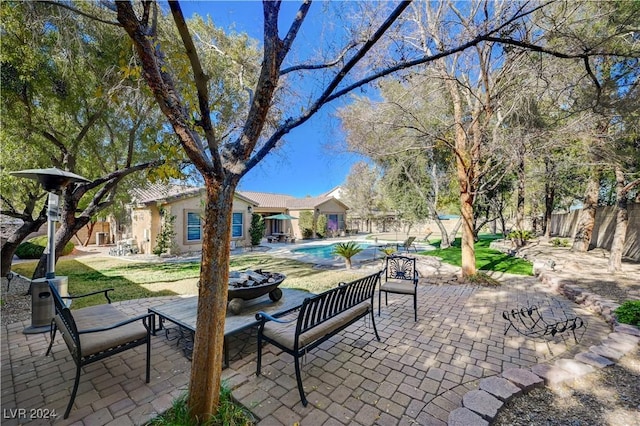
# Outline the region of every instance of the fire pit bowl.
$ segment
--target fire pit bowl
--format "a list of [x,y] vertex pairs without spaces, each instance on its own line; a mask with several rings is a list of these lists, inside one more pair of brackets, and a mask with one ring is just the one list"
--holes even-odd
[[282,298],[282,290],[277,287],[285,280],[286,276],[279,273],[256,270],[254,271],[248,270],[243,272],[234,271],[230,272],[228,294],[228,310],[236,315],[240,313],[245,301],[254,299],[262,296],[268,294],[270,299],[275,303]]

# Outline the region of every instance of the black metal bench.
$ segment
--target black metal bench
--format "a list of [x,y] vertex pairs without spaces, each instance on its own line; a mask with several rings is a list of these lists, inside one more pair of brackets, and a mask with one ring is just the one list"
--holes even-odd
[[[48,281],[55,305],[55,316],[52,320],[51,339],[46,355],[51,351],[58,328],[76,364],[76,373],[74,385],[64,418],[68,418],[70,412],[77,393],[81,371],[81,367],[134,347],[146,344],[146,383],[150,382],[150,339],[153,314],[147,314],[134,317],[129,317],[111,305],[111,301],[107,294],[114,289],[103,290],[79,296],[61,297],[53,281]],[[108,303],[71,311],[62,299],[74,299],[103,293]]]
[[256,376],[261,374],[262,348],[263,342],[269,342],[294,357],[295,369],[298,388],[302,404],[306,406],[308,402],[303,389],[300,368],[300,358],[306,353],[366,315],[370,315],[376,338],[380,341],[373,315],[373,297],[379,278],[379,272],[348,283],[342,283],[337,287],[317,295],[306,298],[298,309],[278,318],[273,317],[263,312],[256,313],[256,318],[259,322],[257,367]]

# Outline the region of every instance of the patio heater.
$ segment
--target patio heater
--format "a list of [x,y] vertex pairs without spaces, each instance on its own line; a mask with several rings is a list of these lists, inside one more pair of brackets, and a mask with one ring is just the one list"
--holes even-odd
[[67,277],[55,277],[55,221],[59,221],[59,195],[65,187],[73,183],[84,182],[89,182],[89,180],[73,173],[54,168],[46,169],[33,169],[11,172],[9,174],[19,177],[26,178],[38,181],[48,193],[47,227],[47,246],[44,251],[47,256],[47,266],[45,278],[33,280],[31,284],[32,308],[32,318],[31,325],[22,331],[26,334],[35,334],[50,331],[51,325],[51,320],[54,315],[53,299],[49,291],[48,280],[53,280],[63,296],[67,294]]

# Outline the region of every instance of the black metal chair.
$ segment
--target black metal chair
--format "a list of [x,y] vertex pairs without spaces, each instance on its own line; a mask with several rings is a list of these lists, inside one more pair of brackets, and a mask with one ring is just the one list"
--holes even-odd
[[382,273],[384,279],[379,288],[378,314],[380,315],[381,303],[381,294],[385,292],[385,305],[388,305],[388,293],[400,294],[413,296],[414,312],[414,320],[417,321],[417,292],[418,274],[416,268],[416,259],[410,257],[395,255],[385,258],[385,267]]
[[[55,316],[52,320],[51,339],[46,355],[50,353],[58,329],[60,330],[66,344],[76,364],[76,375],[71,397],[63,418],[68,418],[77,393],[81,371],[81,367],[134,347],[147,344],[146,361],[146,383],[150,382],[150,345],[151,327],[153,314],[146,314],[131,318],[112,306],[107,293],[113,289],[103,290],[83,295],[64,297],[60,296],[53,281],[48,281],[55,305]],[[62,299],[73,299],[103,293],[109,303],[71,311]]]

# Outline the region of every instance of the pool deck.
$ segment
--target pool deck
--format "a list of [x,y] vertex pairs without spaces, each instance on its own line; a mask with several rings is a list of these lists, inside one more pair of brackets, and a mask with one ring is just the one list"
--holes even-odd
[[[307,249],[315,247],[323,247],[339,243],[353,241],[368,245],[364,250],[353,257],[352,261],[354,265],[365,264],[372,261],[383,258],[385,255],[378,250],[386,246],[401,245],[403,241],[377,241],[361,238],[346,238],[341,238],[307,241],[300,243],[293,244],[283,243],[262,243],[261,245],[269,248],[268,254],[315,264],[321,267],[334,268],[343,268],[345,263],[344,259],[339,256],[334,256],[329,259],[317,256],[304,252],[296,251],[302,248]],[[434,247],[425,243],[416,243],[417,251],[423,251],[435,249]]]

